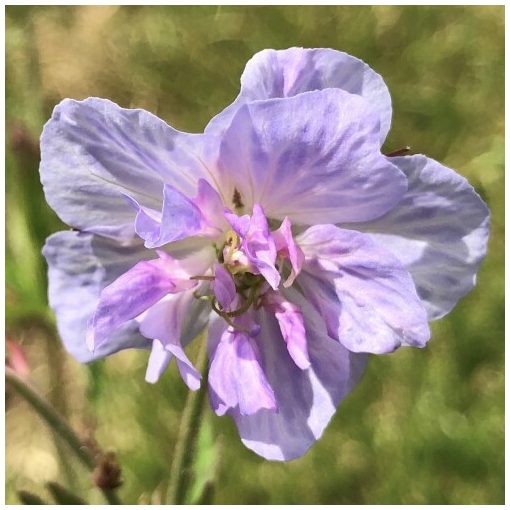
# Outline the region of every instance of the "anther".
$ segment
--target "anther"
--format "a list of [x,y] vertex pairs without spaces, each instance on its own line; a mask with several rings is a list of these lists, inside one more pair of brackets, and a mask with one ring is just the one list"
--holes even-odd
[[239,243],[239,237],[235,231],[231,230],[230,230],[226,232],[225,237],[225,245],[229,247],[230,248],[235,249],[238,247]]
[[214,297],[215,296],[213,296],[209,294],[199,294],[196,290],[195,292],[194,290],[193,295],[197,300],[206,301],[212,301]]

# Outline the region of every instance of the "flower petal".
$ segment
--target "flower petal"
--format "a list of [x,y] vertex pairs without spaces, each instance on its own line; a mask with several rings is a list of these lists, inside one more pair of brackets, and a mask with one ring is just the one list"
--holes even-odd
[[230,272],[226,270],[222,264],[216,263],[214,267],[214,275],[215,279],[212,283],[212,288],[215,296],[218,302],[221,306],[223,310],[230,311],[231,309],[231,305],[236,297],[237,293],[234,281]]
[[224,214],[233,229],[242,239],[240,250],[246,257],[248,261],[253,267],[254,273],[259,273],[264,276],[273,289],[277,289],[280,282],[280,275],[275,266],[276,258],[276,248],[274,240],[270,231],[267,219],[263,210],[260,204],[254,204],[252,215],[237,216],[227,209]]
[[456,303],[474,287],[479,266],[486,254],[490,220],[490,213],[486,205],[466,179],[450,169],[433,160],[422,155],[390,158],[407,175],[409,182],[409,190],[396,208],[377,220],[364,224],[357,224],[352,227],[370,234],[377,243],[394,253],[413,277],[418,294],[424,303],[430,320],[438,319],[449,313]]
[[63,100],[54,110],[52,117],[45,126],[41,139],[41,160],[40,171],[47,201],[64,222],[76,228],[107,236],[128,240],[132,238],[135,212],[125,200],[123,195],[128,195],[144,206],[160,210],[163,183],[168,183],[186,195],[193,196],[199,178],[214,180],[203,161],[214,145],[211,137],[178,132],[153,115],[143,110],[130,110],[121,108],[111,101],[95,98],[89,98],[83,101]]
[[111,240],[88,233],[66,231],[54,234],[47,239],[43,251],[49,267],[49,303],[56,315],[58,330],[66,350],[80,362],[89,362],[103,357],[123,349],[134,347],[149,348],[151,343],[141,336],[138,330],[138,324],[134,321],[130,321],[113,333],[107,342],[99,346],[93,353],[87,348],[85,336],[88,323],[96,308],[101,290],[142,259],[155,256],[154,252],[147,251],[140,242],[136,245],[125,247],[120,246]]
[[245,208],[250,209],[259,202],[268,217],[283,220],[287,215],[292,222],[307,224],[349,221],[364,221],[380,216],[395,206],[405,192],[407,184],[403,173],[380,153],[378,137],[379,121],[363,98],[337,89],[309,92],[289,98],[254,102],[243,105],[236,113],[229,128],[224,135],[220,149],[219,172],[222,188],[227,196],[233,197],[236,189]]
[[310,300],[325,320],[329,335],[338,340],[352,352],[384,353],[391,352],[402,345],[424,347],[430,336],[426,312],[417,294],[412,278],[393,254],[381,247],[366,234],[338,228],[332,225],[317,225],[310,228],[298,236],[297,241],[305,254],[306,260],[303,270],[297,280],[306,298]]
[[293,96],[304,92],[329,88],[336,88],[364,97],[378,115],[380,122],[379,138],[381,146],[390,128],[392,112],[391,97],[382,77],[361,60],[342,52],[331,49],[315,49],[292,48],[284,50],[266,49],[254,55],[248,62],[241,78],[241,91],[235,102],[213,119],[212,119],[205,131],[220,131],[228,126],[235,112],[244,103],[250,101]]
[[291,271],[283,286],[287,287],[291,286],[295,279],[300,273],[304,260],[304,255],[302,251],[296,243],[293,237],[291,229],[291,222],[286,216],[281,225],[277,230],[272,232],[278,254],[283,254],[283,256],[289,259],[291,266]]
[[181,266],[179,261],[159,252],[160,258],[153,260],[139,262],[109,285],[102,290],[96,310],[91,320],[87,334],[87,342],[91,351],[109,339],[110,334],[124,323],[135,318],[147,310],[168,294],[181,292],[197,285],[196,281],[190,280],[189,275]]
[[241,246],[250,261],[266,279],[273,289],[277,289],[280,281],[280,276],[275,267],[276,255],[276,247],[268,225],[267,219],[260,205],[256,203],[253,208],[253,212],[250,221],[249,227]]
[[165,349],[163,343],[156,339],[152,343],[152,347],[146,372],[145,380],[150,383],[156,383],[164,372],[173,357],[172,353]]
[[200,210],[202,214],[203,220],[209,228],[220,233],[224,232],[229,227],[224,217],[224,211],[225,207],[222,199],[216,190],[204,179],[198,179],[198,193],[194,200],[194,202]]
[[244,333],[230,328],[225,328],[226,324],[221,320],[212,322],[209,329],[210,367],[208,378],[210,402],[217,415],[222,415],[229,410],[236,409],[242,416],[254,414],[261,409],[276,410],[273,391],[267,381],[260,364],[260,356],[255,339]]
[[201,376],[184,352],[182,341],[182,332],[191,329],[191,323],[205,325],[207,320],[204,314],[207,309],[204,304],[194,298],[192,289],[175,295],[168,295],[152,306],[138,319],[140,323],[140,332],[148,338],[154,339],[152,351],[146,376],[148,382],[155,383],[172,357],[176,358],[178,368],[184,381],[192,391],[199,388]]
[[289,355],[283,341],[277,321],[270,312],[261,311],[256,319],[263,328],[256,340],[261,350],[266,377],[274,391],[278,412],[263,409],[250,416],[243,416],[235,409],[231,413],[236,422],[243,443],[256,453],[270,460],[290,460],[302,456],[316,440],[320,438],[340,402],[352,389],[359,379],[365,367],[366,355],[351,353],[340,344],[327,336],[320,319],[303,299],[298,300],[294,289],[288,289],[288,299],[296,304],[303,310],[307,332],[307,337],[311,366],[305,370],[299,369]]
[[134,207],[138,210],[135,221],[135,231],[145,242],[146,248],[154,248],[198,234],[203,230],[203,221],[200,209],[187,197],[172,186],[165,184],[163,188],[163,204],[161,213],[152,209],[141,206],[136,200],[130,198]]
[[264,306],[273,312],[278,322],[282,336],[286,343],[290,355],[298,367],[302,369],[309,368],[310,363],[307,346],[306,334],[302,312],[298,306],[286,300],[280,292],[268,291],[264,296]]
[[192,236],[203,236],[216,238],[225,230],[228,225],[223,216],[224,207],[220,196],[205,179],[198,179],[198,195],[193,199],[186,196],[174,187],[168,184],[163,186],[163,203],[161,212],[150,208],[141,206],[137,201],[128,195],[124,196],[137,211],[135,222],[135,231],[144,240],[146,248],[154,248]]
[[225,209],[224,216],[229,223],[233,230],[241,237],[245,237],[248,231],[250,224],[251,217],[247,214],[240,216],[236,215],[230,209]]

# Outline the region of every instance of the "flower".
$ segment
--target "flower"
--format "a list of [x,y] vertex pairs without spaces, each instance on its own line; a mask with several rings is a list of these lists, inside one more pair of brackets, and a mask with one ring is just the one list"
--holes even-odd
[[475,284],[476,273],[486,251],[489,223],[489,210],[467,181],[454,171],[423,155],[388,157],[380,152],[391,122],[391,100],[383,79],[362,61],[334,49],[294,49],[258,52],[246,65],[238,98],[208,124],[203,134],[180,133],[146,111],[124,109],[105,99],[64,100],[56,107],[42,134],[41,176],[48,203],[73,230],[50,236],[43,251],[49,265],[49,297],[66,350],[83,363],[129,348],[151,349],[146,379],[155,383],[173,358],[184,381],[193,390],[200,386],[201,376],[185,354],[185,346],[208,325],[209,397],[214,412],[233,416],[245,445],[267,459],[288,460],[302,455],[319,438],[338,405],[361,377],[369,353],[389,353],[402,346],[424,347],[430,336],[428,322],[444,316]]

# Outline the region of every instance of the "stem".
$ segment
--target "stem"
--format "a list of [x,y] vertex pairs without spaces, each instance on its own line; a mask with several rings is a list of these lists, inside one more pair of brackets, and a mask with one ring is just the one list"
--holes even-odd
[[[7,367],[5,369],[6,382],[10,384],[13,389],[30,404],[33,408],[46,422],[55,434],[59,436],[70,448],[88,469],[92,471],[96,466],[96,462],[93,455],[86,447],[74,431],[60,415],[29,383],[22,379],[11,369]],[[111,490],[105,489],[101,489],[107,501],[111,504],[121,504],[116,494]]]
[[166,500],[166,504],[183,504],[186,493],[191,477],[191,468],[192,462],[196,449],[196,443],[200,426],[200,419],[204,408],[203,404],[207,385],[207,343],[204,339],[199,352],[197,362],[197,367],[203,375],[202,383],[199,390],[188,394],[183,414],[180,425],[172,463],[170,473],[170,480]]
[[[67,419],[68,414],[66,396],[64,388],[59,382],[63,379],[63,367],[64,361],[61,346],[55,342],[55,329],[47,325],[43,328],[46,342],[47,363],[49,367],[50,390],[48,396],[49,403],[54,407],[56,411],[62,415],[63,419]],[[62,473],[67,487],[74,491],[77,490],[75,471],[66,454],[65,448],[60,441],[56,433],[52,431],[53,439],[60,462],[60,473]]]

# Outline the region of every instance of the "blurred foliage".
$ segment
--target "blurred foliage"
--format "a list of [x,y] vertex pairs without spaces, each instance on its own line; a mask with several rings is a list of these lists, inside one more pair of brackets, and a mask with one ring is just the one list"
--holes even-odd
[[[215,503],[384,503],[433,504],[504,503],[504,475],[504,311],[504,185],[504,7],[345,7],[266,6],[126,7],[110,6],[38,7],[6,7],[6,74],[7,138],[6,165],[7,249],[6,258],[7,334],[26,351],[33,380],[82,434],[117,452],[125,481],[119,492],[125,502],[158,502],[158,491],[166,481],[186,391],[173,366],[155,387],[144,382],[146,352],[124,352],[88,367],[77,364],[61,349],[47,305],[45,264],[39,252],[47,235],[64,227],[45,203],[38,176],[38,137],[55,104],[63,98],[107,97],[125,107],[140,107],[150,110],[181,130],[201,131],[210,117],[235,99],[245,61],[259,49],[298,46],[339,48],[364,60],[384,76],[392,94],[394,107],[393,127],[385,149],[392,150],[407,145],[449,165],[465,175],[487,201],[493,214],[489,254],[480,271],[477,288],[446,318],[433,325],[433,339],[425,350],[402,350],[390,356],[373,357],[361,383],[344,402],[322,438],[305,457],[286,464],[266,462],[242,446],[232,421],[209,414],[203,441],[206,445],[197,461],[198,482],[208,484],[207,467],[218,470],[219,481],[212,496]],[[23,403],[8,394],[6,502],[17,503],[17,490],[47,496],[37,488],[56,479],[91,503],[101,501],[87,475],[62,448],[56,449],[49,432]],[[213,467],[214,450],[212,438],[221,439],[219,463]]]

